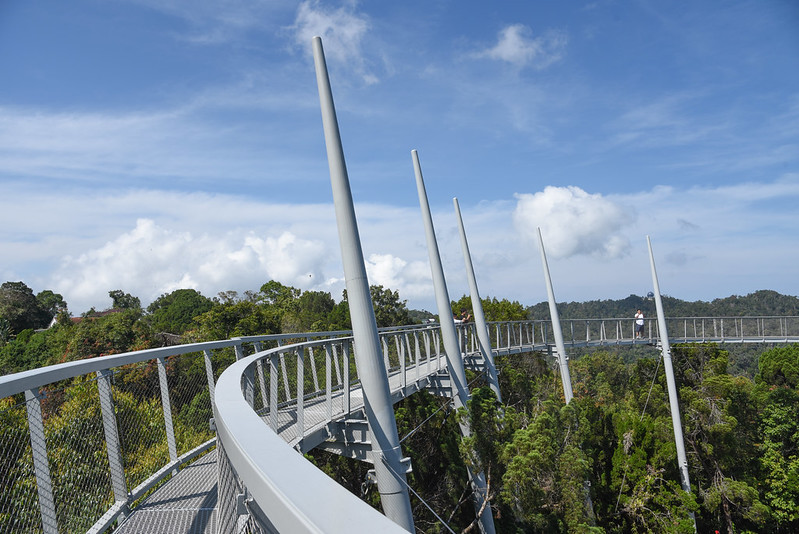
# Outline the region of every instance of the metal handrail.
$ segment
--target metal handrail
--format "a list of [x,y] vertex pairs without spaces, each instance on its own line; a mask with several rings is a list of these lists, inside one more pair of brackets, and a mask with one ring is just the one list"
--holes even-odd
[[[248,505],[258,511],[255,516],[265,516],[273,527],[280,532],[315,533],[351,532],[354,524],[364,531],[373,532],[400,533],[404,530],[333,480],[299,454],[271,428],[265,425],[248,400],[248,374],[253,373],[258,362],[274,358],[281,352],[301,350],[309,346],[306,342],[256,353],[231,365],[219,378],[213,403],[219,447],[225,456],[220,465],[229,465],[232,472],[219,475],[237,477],[249,497]],[[227,518],[221,517],[219,521],[224,522]],[[230,513],[239,513],[230,508]],[[220,494],[220,501],[226,497]]]
[[[151,349],[70,362],[0,377],[0,400],[25,393],[28,416],[28,446],[33,452],[33,466],[44,532],[57,532],[59,528],[51,487],[41,402],[47,403],[39,391],[62,388],[67,381],[82,376],[97,383],[106,433],[105,444],[109,461],[108,483],[114,491],[113,504],[88,531],[100,532],[128,513],[133,502],[187,461],[214,446],[213,439],[181,454],[175,450],[165,366],[166,358],[194,355],[205,358],[208,389],[213,400],[215,387],[210,357],[216,351],[233,348],[242,367],[249,375],[250,391],[244,389],[245,399],[261,406],[259,413],[250,407],[248,417],[261,417],[258,433],[269,431],[264,420],[276,426],[278,410],[288,407],[300,412],[315,399],[325,399],[328,424],[342,413],[351,413],[350,394],[358,384],[357,373],[348,361],[352,342],[349,331],[335,331],[253,336]],[[171,458],[133,488],[127,488],[125,468],[121,466],[122,445],[117,434],[113,394],[109,394],[114,369],[148,361],[157,363],[164,409],[164,426]],[[731,317],[680,317],[666,319],[671,342],[770,343],[799,343],[799,316]],[[421,380],[442,369],[443,351],[438,324],[428,324],[380,329],[380,339],[387,370],[391,376],[400,376],[403,395],[412,393],[423,386]],[[631,317],[603,319],[561,319],[567,345],[573,347],[658,342],[657,319],[646,318],[645,339],[635,340]],[[552,345],[552,324],[548,320],[494,322],[489,324],[494,352],[507,354],[529,350],[545,350]],[[471,364],[479,364],[480,354],[473,324],[461,324],[459,328],[461,350],[469,355]],[[307,375],[288,376],[286,363],[294,350],[310,363]],[[217,420],[235,443],[247,441],[237,438],[237,422],[227,422],[224,407]],[[303,427],[291,441],[301,450],[314,446],[302,435],[310,429]],[[251,462],[252,451],[243,450],[233,462]],[[334,412],[331,401],[334,396],[341,399],[343,412]],[[326,432],[323,425],[314,429],[316,441]],[[290,450],[290,446],[277,437],[281,450]],[[262,350],[266,343],[278,344],[277,348]],[[282,345],[295,340],[304,340],[298,344]],[[262,469],[262,465],[255,461],[253,469]],[[240,397],[243,391],[240,386],[234,394]],[[244,357],[247,350],[255,352],[253,356]],[[256,390],[260,391],[261,398],[255,402]],[[277,401],[278,390],[285,398]],[[345,354],[336,354],[338,345]]]

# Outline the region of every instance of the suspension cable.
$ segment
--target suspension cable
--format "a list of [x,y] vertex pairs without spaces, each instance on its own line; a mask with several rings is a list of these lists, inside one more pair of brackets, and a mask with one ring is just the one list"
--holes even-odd
[[400,444],[405,440],[410,437],[414,434],[425,424],[436,415],[440,411],[448,406],[451,401],[448,400],[443,404],[429,416],[416,427],[409,432],[403,437],[399,441]]
[[[448,399],[436,410],[416,427],[410,431],[403,437],[399,441],[400,444],[415,433],[426,423],[431,419],[439,412],[450,404],[451,400]],[[469,382],[468,386],[472,386],[475,382],[479,381],[483,376],[479,375]]]
[[454,530],[448,525],[446,521],[439,516],[427,503],[407,482],[404,477],[400,476],[385,459],[385,457],[380,456],[383,463],[395,476],[399,480],[403,482],[408,489],[435,517],[451,534],[456,534]]

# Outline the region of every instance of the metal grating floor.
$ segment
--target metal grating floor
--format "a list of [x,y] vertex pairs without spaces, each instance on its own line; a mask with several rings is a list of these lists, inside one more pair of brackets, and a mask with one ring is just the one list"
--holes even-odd
[[216,450],[213,450],[182,470],[174,477],[159,488],[118,527],[115,532],[127,534],[216,534],[217,481],[216,460]]

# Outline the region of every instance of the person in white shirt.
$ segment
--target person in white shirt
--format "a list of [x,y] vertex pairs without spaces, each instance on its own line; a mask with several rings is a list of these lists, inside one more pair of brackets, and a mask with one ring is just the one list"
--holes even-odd
[[635,315],[635,330],[636,338],[639,339],[643,337],[644,321],[644,315],[639,308]]

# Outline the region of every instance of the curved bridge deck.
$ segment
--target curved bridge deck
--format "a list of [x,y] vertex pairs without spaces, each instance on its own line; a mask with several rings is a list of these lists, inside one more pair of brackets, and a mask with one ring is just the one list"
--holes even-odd
[[[187,406],[204,396],[214,398],[215,378],[231,352],[240,363],[247,359],[238,394],[258,417],[263,428],[272,428],[283,441],[301,453],[319,447],[370,462],[361,391],[347,332],[249,337],[149,350],[86,360],[0,377],[4,432],[0,439],[0,454],[15,464],[4,472],[0,497],[0,530],[52,532],[70,531],[103,532],[116,523],[119,533],[211,532],[236,530],[231,524],[220,529],[220,505],[227,506],[226,517],[237,517],[235,492],[232,506],[217,487],[220,474],[213,432],[209,431],[210,405],[199,403],[201,416],[186,420]],[[447,365],[436,324],[382,331],[380,336],[394,402],[423,389],[449,396]],[[667,320],[671,342],[766,343],[799,343],[799,317],[760,317],[756,318],[688,318]],[[658,345],[656,320],[647,319],[644,339],[634,339],[631,319],[561,320],[567,347]],[[495,355],[511,355],[533,350],[548,351],[554,348],[549,320],[491,323],[491,341]],[[459,326],[465,365],[480,370],[482,362],[472,324]],[[133,398],[146,399],[147,413],[156,418],[143,422],[128,418]],[[130,390],[128,375],[150,376],[150,393]],[[158,450],[157,469],[148,473],[135,469],[136,458],[148,457]],[[194,373],[190,382],[184,374],[197,358],[205,364],[205,375]],[[149,434],[155,446],[148,450],[131,437]],[[73,506],[76,491],[96,507]],[[238,509],[246,512],[237,521],[259,512],[246,501]],[[70,472],[92,472],[93,476],[69,481]],[[80,449],[70,449],[66,442],[80,443]],[[75,436],[64,434],[64,428],[74,428]]]

